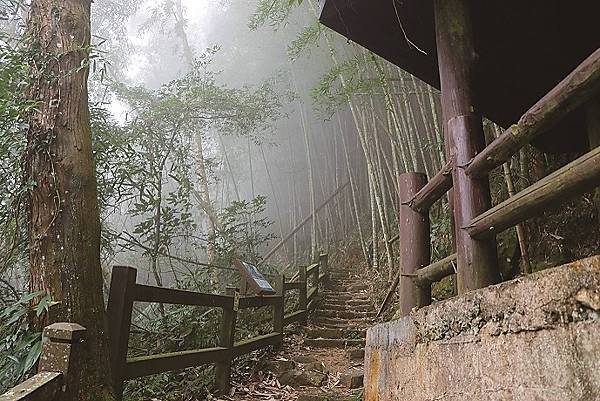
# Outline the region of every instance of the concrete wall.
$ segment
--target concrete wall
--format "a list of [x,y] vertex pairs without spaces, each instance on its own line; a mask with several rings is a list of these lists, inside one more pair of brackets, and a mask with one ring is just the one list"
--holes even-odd
[[528,401],[600,401],[600,256],[590,258],[477,291],[421,309],[402,319],[373,327],[368,331],[365,361],[365,401],[456,401],[460,400],[479,401],[511,400]]

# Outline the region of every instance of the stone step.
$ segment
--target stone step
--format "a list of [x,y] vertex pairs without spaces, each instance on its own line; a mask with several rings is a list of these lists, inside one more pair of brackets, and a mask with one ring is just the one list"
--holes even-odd
[[350,329],[368,327],[372,325],[372,319],[345,319],[341,318],[321,317],[316,316],[313,320],[316,325],[329,328],[346,328]]
[[349,349],[346,353],[349,359],[354,360],[363,360],[364,362],[365,354],[365,349],[363,348],[358,348],[354,349]]
[[313,338],[309,338],[304,340],[304,345],[309,347],[318,348],[338,348],[361,347],[365,347],[365,339],[342,339],[320,338],[315,339]]
[[356,304],[339,304],[328,302],[324,302],[320,304],[320,309],[326,310],[341,311],[367,312],[373,312],[374,308],[371,305],[362,303]]
[[360,293],[344,291],[328,291],[323,291],[324,299],[352,300],[368,300],[371,298],[365,293]]
[[331,329],[354,330],[358,331],[367,329],[372,326],[372,324],[362,323],[347,323],[349,322],[341,323],[324,323],[314,322],[315,326],[323,328]]
[[368,286],[364,284],[353,284],[355,285],[344,286],[330,285],[326,288],[330,291],[337,292],[361,292],[368,291]]
[[307,338],[320,338],[339,339],[346,338],[353,339],[366,338],[366,330],[350,330],[338,329],[316,328],[312,328],[307,330]]
[[374,318],[376,315],[376,313],[372,311],[368,312],[364,312],[351,310],[343,310],[321,309],[317,309],[315,312],[316,315],[322,317],[344,318],[347,319],[363,319]]
[[341,375],[340,380],[341,384],[351,389],[361,388],[363,385],[364,377],[364,373],[360,372],[352,371]]

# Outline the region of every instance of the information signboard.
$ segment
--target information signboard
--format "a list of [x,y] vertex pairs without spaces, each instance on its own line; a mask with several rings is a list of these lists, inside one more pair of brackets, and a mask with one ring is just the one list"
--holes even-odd
[[248,286],[255,292],[260,295],[273,295],[277,293],[270,284],[262,275],[255,266],[246,262],[235,260],[233,264],[240,272],[242,275],[242,279],[246,281]]

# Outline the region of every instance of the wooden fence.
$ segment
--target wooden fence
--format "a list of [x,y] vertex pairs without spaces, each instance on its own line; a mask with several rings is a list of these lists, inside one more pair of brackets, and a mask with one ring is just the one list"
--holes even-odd
[[[486,278],[491,269],[497,271],[497,266],[482,266],[471,246],[478,247],[480,242],[543,212],[549,207],[567,199],[592,190],[600,185],[600,126],[589,127],[590,151],[512,197],[466,221],[463,226],[455,228],[456,253],[430,265],[430,239],[429,208],[453,188],[453,176],[468,177],[473,180],[484,179],[490,171],[506,162],[524,146],[554,126],[571,111],[584,106],[600,93],[600,50],[599,48],[553,89],[528,110],[518,121],[464,166],[452,159],[428,183],[425,175],[418,173],[406,173],[399,177],[400,198],[399,235],[391,240],[400,242],[401,275],[400,280],[400,306],[403,314],[407,314],[415,307],[422,307],[431,303],[431,284],[452,274],[459,273],[459,293],[482,287],[494,281]],[[461,203],[453,205],[453,221],[460,221],[458,213],[470,213],[479,193],[466,185],[451,192],[462,197]],[[456,124],[458,120],[452,120],[448,124]],[[590,113],[600,112],[595,110],[590,107]],[[461,127],[448,127],[455,130]],[[467,239],[459,238],[466,234]]]
[[[136,283],[137,270],[130,267],[114,267],[111,282],[107,312],[110,336],[111,367],[117,398],[122,399],[124,383],[128,380],[170,371],[210,364],[215,364],[216,386],[223,391],[229,389],[232,361],[237,357],[259,349],[271,346],[278,350],[283,344],[285,326],[295,322],[306,323],[309,313],[316,305],[319,285],[327,279],[328,254],[321,254],[318,263],[299,268],[299,281],[288,282],[284,275],[279,275],[275,284],[277,294],[270,296],[254,296],[240,297],[238,289],[229,289],[225,295],[209,294],[144,285]],[[219,343],[217,347],[182,351],[142,357],[127,358],[128,346],[134,302],[144,302],[222,308],[223,312],[219,332]],[[72,380],[77,377],[76,367],[85,361],[74,362],[80,355],[77,350],[84,338],[86,329],[76,324],[58,323],[46,327],[44,331],[44,347],[39,366],[38,374],[0,396],[0,401],[76,401],[76,396],[70,392]],[[239,311],[246,309],[271,307],[273,329],[270,333],[239,342],[235,342],[236,322]],[[299,291],[299,309],[285,315],[286,293],[294,290]]]

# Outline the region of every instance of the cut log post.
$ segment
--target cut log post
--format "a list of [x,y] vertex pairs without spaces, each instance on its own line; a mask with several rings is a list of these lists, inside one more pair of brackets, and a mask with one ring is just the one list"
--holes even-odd
[[474,218],[466,227],[467,232],[475,238],[492,236],[529,218],[543,213],[547,208],[564,200],[592,190],[600,185],[600,146],[596,148],[558,170],[486,212]]
[[321,253],[319,257],[320,270],[320,274],[325,274],[325,281],[327,281],[328,277],[328,254],[326,253]]
[[425,286],[429,285],[455,273],[457,257],[456,253],[449,256],[437,262],[431,264],[418,271],[416,279],[418,286]]
[[[235,310],[235,302],[232,302],[232,306],[223,308],[223,315],[219,335],[219,346],[226,348],[230,351],[225,359],[216,363],[215,376],[216,385],[219,390],[224,393],[228,392],[230,388],[231,369],[234,343],[235,339],[235,329],[237,318],[237,310]],[[237,289],[229,288],[227,290],[227,295],[230,296],[235,297]]]
[[483,151],[473,158],[466,169],[467,174],[471,176],[483,176],[506,161],[520,149],[541,134],[549,130],[563,117],[595,96],[600,92],[600,49],[598,49],[583,62],[570,74],[532,107],[520,118],[519,122],[506,130],[504,134],[495,140]]
[[110,352],[111,368],[113,379],[113,384],[115,396],[117,400],[121,400],[122,398],[129,339],[133,305],[133,289],[136,283],[137,271],[133,267],[119,266],[114,266],[112,273],[109,297],[107,307],[107,313],[109,324]]
[[[299,266],[299,281],[304,283],[299,290],[299,306],[300,310],[307,311],[307,301],[308,289],[307,270],[307,266]],[[307,312],[301,324],[306,325],[307,321]]]
[[418,213],[427,213],[433,204],[441,198],[452,188],[452,172],[454,165],[452,161],[450,161],[416,194],[408,203],[409,206]]
[[430,224],[428,215],[415,212],[407,203],[427,182],[427,175],[419,173],[405,173],[400,175],[398,179],[400,196],[399,223],[399,250],[401,272],[399,285],[400,299],[400,311],[402,315],[408,315],[414,307],[421,307],[431,303],[431,295],[430,286],[418,287],[413,279],[416,271],[430,263]]
[[449,154],[458,167],[453,170],[453,188],[456,250],[458,255],[458,272],[457,277],[459,294],[499,282],[500,278],[497,259],[495,239],[477,240],[472,238],[464,228],[471,220],[491,207],[491,198],[488,178],[475,179],[467,175],[460,166],[466,165],[485,145],[481,114],[476,111],[473,78],[477,56],[473,43],[474,36],[468,0],[435,0],[436,34],[442,98],[442,108],[447,138],[446,142],[451,148]]

